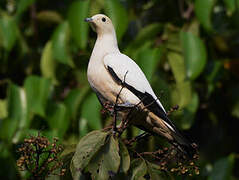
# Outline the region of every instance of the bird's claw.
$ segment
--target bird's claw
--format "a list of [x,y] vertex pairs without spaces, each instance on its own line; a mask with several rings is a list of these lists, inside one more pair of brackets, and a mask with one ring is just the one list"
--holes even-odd
[[134,104],[132,104],[128,102],[120,104],[115,104],[114,109],[116,111],[121,111],[131,109],[136,107],[136,105]]

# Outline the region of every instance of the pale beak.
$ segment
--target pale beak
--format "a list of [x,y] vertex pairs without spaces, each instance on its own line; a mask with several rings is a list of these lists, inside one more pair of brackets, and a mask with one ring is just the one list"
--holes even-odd
[[85,18],[85,20],[83,21],[88,22],[92,22],[93,20],[93,18]]

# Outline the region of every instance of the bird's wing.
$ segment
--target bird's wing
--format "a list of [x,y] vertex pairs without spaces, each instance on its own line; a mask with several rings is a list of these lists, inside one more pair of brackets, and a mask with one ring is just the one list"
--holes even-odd
[[166,112],[160,101],[158,100],[149,83],[144,74],[138,65],[131,59],[127,56],[123,54],[119,53],[113,53],[105,56],[103,62],[104,60],[104,66],[105,66],[112,77],[117,83],[122,84],[141,100],[145,107],[165,121],[167,126],[174,131],[175,127],[171,121],[169,119],[166,114]]

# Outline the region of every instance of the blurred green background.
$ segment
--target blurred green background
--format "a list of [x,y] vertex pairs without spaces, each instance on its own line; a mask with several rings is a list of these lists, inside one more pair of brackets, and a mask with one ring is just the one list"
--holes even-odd
[[[64,145],[77,144],[80,138],[90,131],[96,129],[100,129],[109,123],[109,117],[100,114],[101,107],[94,93],[90,90],[86,75],[88,61],[95,42],[96,36],[84,19],[98,13],[104,13],[111,18],[115,26],[121,51],[131,57],[143,70],[156,93],[167,110],[174,105],[179,105],[179,110],[170,116],[174,123],[194,140],[199,145],[200,157],[200,175],[191,179],[203,179],[218,180],[239,179],[239,143],[238,139],[239,109],[239,0],[111,0],[50,0],[0,0],[0,179],[21,179],[25,176],[16,169],[17,149],[24,138],[39,131],[46,136],[50,138],[58,136]],[[133,129],[131,135],[137,135],[139,130]]]

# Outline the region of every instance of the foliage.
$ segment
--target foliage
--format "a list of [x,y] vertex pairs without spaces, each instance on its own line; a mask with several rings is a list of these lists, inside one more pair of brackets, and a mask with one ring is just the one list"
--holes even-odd
[[152,179],[156,178],[156,179],[164,177],[162,174],[167,175],[171,172],[180,175],[187,175],[191,176],[194,174],[199,174],[199,170],[197,166],[195,166],[195,162],[198,158],[196,154],[193,160],[189,160],[181,157],[177,155],[173,149],[164,148],[164,150],[159,150],[155,152],[138,152],[131,146],[141,138],[129,140],[123,139],[118,136],[110,131],[106,132],[99,131],[93,131],[82,138],[77,146],[76,151],[72,159],[71,166],[71,170],[73,179],[81,179],[88,178],[87,173],[90,173],[92,179],[99,179],[106,180],[110,178],[133,179],[138,179],[149,176],[151,180]]
[[[227,179],[235,179],[239,175],[236,170],[238,165],[238,147],[237,132],[239,113],[238,58],[239,38],[239,0],[150,0],[146,1],[126,0],[76,0],[72,1],[20,0],[1,0],[0,5],[0,162],[0,178],[5,179],[15,179],[24,178],[24,174],[19,171],[16,166],[17,155],[15,150],[29,134],[35,135],[40,130],[46,138],[58,137],[65,147],[69,147],[73,144],[78,144],[80,138],[93,130],[100,129],[110,124],[110,117],[100,114],[100,104],[88,85],[86,73],[88,61],[96,38],[95,34],[82,19],[98,13],[104,13],[111,17],[116,28],[118,41],[121,51],[132,57],[145,73],[156,93],[159,97],[166,109],[179,104],[179,110],[170,116],[176,125],[199,144],[200,152],[200,163],[201,175],[192,178]],[[129,169],[129,160],[125,152],[124,165],[116,163],[112,167],[108,167],[107,162],[101,166],[102,177],[107,169],[113,172],[119,168],[136,178],[141,177],[146,173],[152,174],[157,179],[158,172],[154,170],[139,158],[130,162],[133,169]],[[117,148],[121,149],[119,156],[110,154],[107,155],[123,158],[122,143],[107,136],[106,146],[98,144],[95,148]],[[161,138],[154,138],[134,147],[141,151],[143,147],[152,152],[161,143]],[[121,136],[129,138],[138,135],[140,131],[136,128],[130,128]],[[87,168],[93,175],[97,173],[92,165]],[[100,161],[101,157],[97,155],[92,159],[96,162]],[[169,178],[176,179],[181,177],[171,174]],[[69,151],[71,155],[75,149]]]
[[[39,135],[35,137],[33,136],[27,139],[24,139],[24,143],[22,145],[18,150],[21,155],[19,159],[17,161],[17,167],[18,165],[20,171],[27,171],[25,172],[30,174],[28,179],[32,179],[43,180],[51,175],[56,175],[63,176],[66,170],[62,168],[63,164],[63,162],[59,160],[59,155],[62,151],[62,147],[57,143],[58,139],[54,138],[52,143],[45,137],[38,134]],[[59,173],[55,172],[57,171],[61,171]]]

